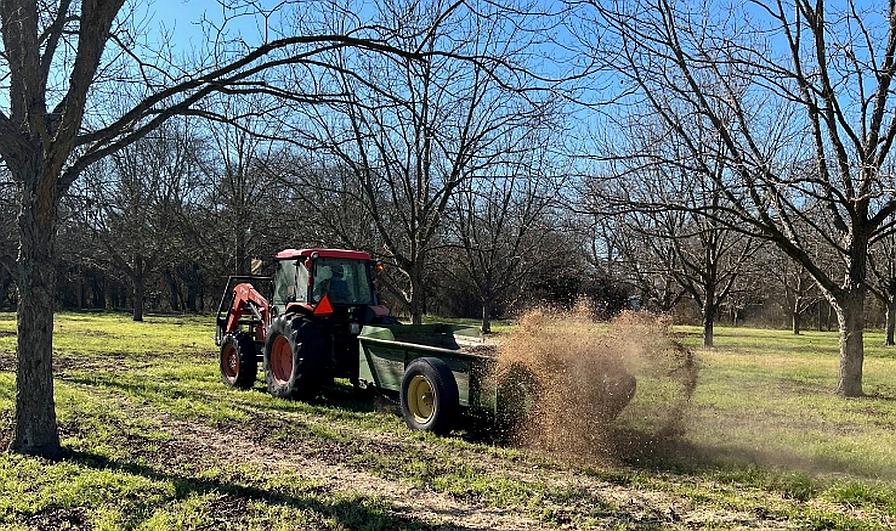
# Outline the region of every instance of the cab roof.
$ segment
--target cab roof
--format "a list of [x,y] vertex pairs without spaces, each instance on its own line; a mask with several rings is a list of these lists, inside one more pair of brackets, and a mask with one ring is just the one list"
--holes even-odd
[[280,260],[310,257],[315,251],[320,257],[329,258],[337,258],[357,260],[371,260],[371,255],[363,251],[339,249],[309,248],[311,249],[286,249],[281,251],[275,255],[276,259]]

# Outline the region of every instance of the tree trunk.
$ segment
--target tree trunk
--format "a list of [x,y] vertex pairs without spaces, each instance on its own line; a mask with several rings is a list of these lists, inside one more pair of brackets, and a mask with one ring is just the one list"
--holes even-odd
[[409,279],[410,285],[408,301],[410,315],[412,324],[417,325],[422,324],[423,306],[423,282],[416,266],[409,274]]
[[247,248],[248,235],[246,229],[241,225],[239,225],[236,230],[236,239],[234,263],[234,274],[239,275],[250,274],[249,259]]
[[714,344],[714,317],[708,314],[704,316],[703,323],[703,348],[713,348]]
[[113,309],[113,298],[112,291],[109,279],[107,275],[103,280],[103,288],[104,306],[104,310],[109,311]]
[[53,316],[55,299],[55,282],[54,253],[57,195],[55,180],[37,177],[43,175],[41,164],[37,163],[30,169],[31,175],[24,175],[18,223],[20,242],[17,264],[17,281],[19,293],[17,308],[17,342],[16,405],[11,449],[17,452],[54,457],[61,452],[55,410],[52,367]]
[[481,332],[485,334],[491,333],[490,319],[491,309],[490,305],[488,301],[483,301],[482,309]]
[[714,344],[714,323],[717,309],[715,303],[715,293],[714,286],[707,286],[704,290],[704,298],[701,310],[703,321],[703,348],[713,348]]
[[835,309],[838,319],[840,338],[840,353],[839,376],[837,391],[841,396],[852,397],[863,396],[862,383],[862,374],[864,355],[864,349],[863,342],[865,293],[864,288],[859,285],[845,292],[841,299],[836,302]]
[[886,304],[886,338],[885,342],[886,346],[891,346],[896,345],[894,341],[894,332],[896,332],[896,297],[892,297]]
[[172,311],[176,312],[180,310],[178,285],[174,274],[170,268],[164,271],[164,278],[168,288],[169,302],[169,306]]
[[[143,322],[145,287],[145,275],[138,269],[134,279],[133,298],[133,321]],[[142,264],[138,258],[138,267],[142,267]]]
[[6,302],[7,294],[9,287],[9,280],[5,277],[0,283],[0,308],[4,307]]
[[800,335],[801,331],[801,315],[799,311],[795,309],[791,310],[792,326],[792,333],[795,335]]

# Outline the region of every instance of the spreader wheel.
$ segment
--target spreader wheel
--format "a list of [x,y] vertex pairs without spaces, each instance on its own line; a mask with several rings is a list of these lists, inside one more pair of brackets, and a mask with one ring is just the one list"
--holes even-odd
[[256,345],[249,335],[244,333],[237,333],[236,335],[230,334],[226,335],[222,341],[219,359],[219,364],[222,381],[228,386],[240,389],[249,389],[254,385],[257,374]]
[[458,390],[454,375],[444,361],[431,357],[423,357],[413,361],[407,366],[402,380],[401,393],[401,407],[403,416],[408,426],[414,430],[430,431],[439,434],[445,434],[450,431],[459,407]]

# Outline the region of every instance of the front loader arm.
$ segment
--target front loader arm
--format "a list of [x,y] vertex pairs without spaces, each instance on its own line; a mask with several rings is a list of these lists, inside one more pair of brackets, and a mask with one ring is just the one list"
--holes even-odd
[[[228,279],[228,288],[224,293],[220,302],[216,318],[217,326],[216,343],[220,344],[224,336],[236,332],[246,325],[256,341],[264,341],[270,320],[270,303],[255,287],[251,282],[270,281],[270,277],[233,276]],[[233,286],[232,292],[229,287],[236,282],[240,282]],[[226,305],[229,298],[230,304]]]

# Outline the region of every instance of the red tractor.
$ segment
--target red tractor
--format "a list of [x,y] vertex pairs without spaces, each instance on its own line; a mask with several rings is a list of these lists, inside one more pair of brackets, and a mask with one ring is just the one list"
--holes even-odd
[[392,324],[397,322],[378,300],[375,275],[382,266],[366,252],[335,249],[288,249],[276,254],[276,268],[273,277],[253,276],[231,276],[217,311],[216,344],[220,346],[220,367],[222,380],[229,386],[244,389],[252,387],[256,379],[258,361],[262,360],[267,390],[276,397],[310,399],[319,392],[321,385],[336,378],[347,378],[355,384],[358,380],[358,336],[363,326],[369,324]]

